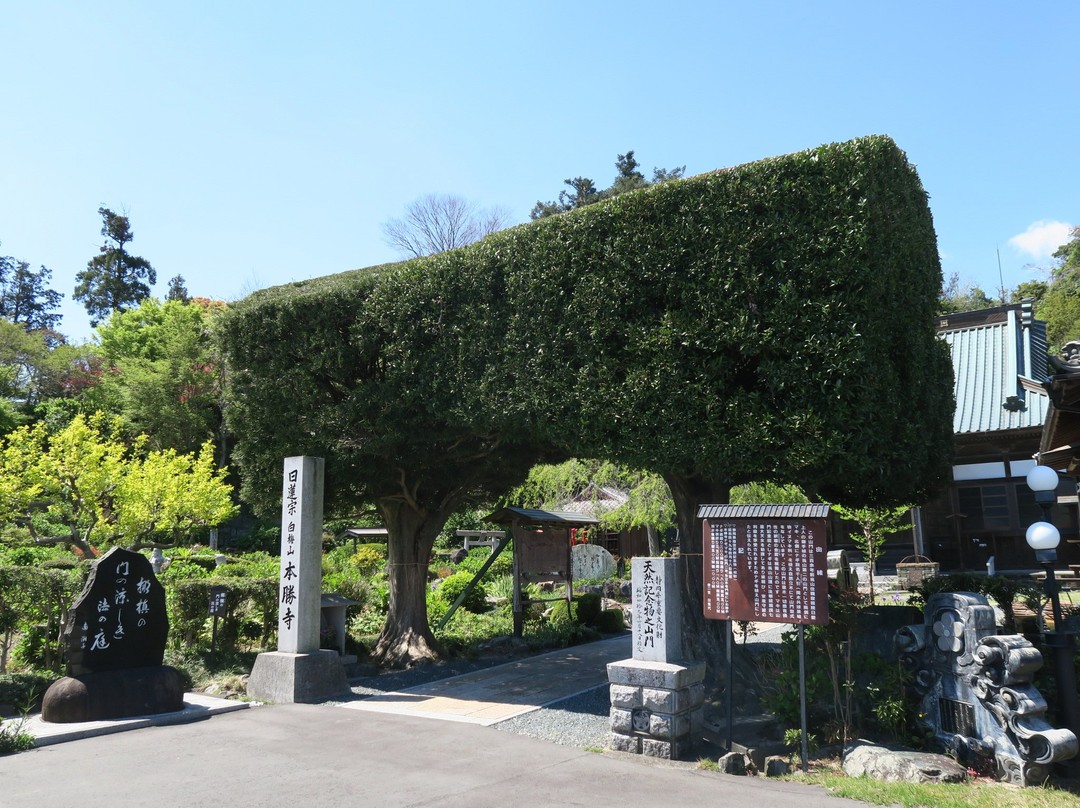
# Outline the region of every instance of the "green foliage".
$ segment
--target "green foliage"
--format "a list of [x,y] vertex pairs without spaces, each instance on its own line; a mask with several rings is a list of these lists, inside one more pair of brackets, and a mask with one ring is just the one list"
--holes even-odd
[[[733,485],[767,478],[855,506],[913,501],[935,491],[949,467],[952,443],[952,377],[948,348],[936,338],[932,324],[942,277],[925,191],[905,155],[887,137],[870,137],[632,191],[599,203],[503,231],[459,250],[257,292],[219,318],[217,332],[233,376],[227,416],[236,435],[244,498],[264,513],[278,507],[281,456],[304,454],[326,458],[326,503],[329,512],[350,512],[374,503],[390,532],[391,579],[426,559],[448,514],[502,497],[536,463],[575,456],[604,458],[662,475],[670,485]],[[424,594],[414,582],[394,599],[420,615]],[[391,629],[425,636],[425,624]],[[688,519],[688,495],[681,500],[680,523]]]
[[101,232],[107,242],[88,263],[87,268],[77,274],[73,299],[82,302],[91,317],[91,324],[95,326],[115,310],[124,310],[149,296],[150,286],[156,282],[156,272],[145,258],[128,254],[126,246],[134,237],[128,218],[117,214],[102,206],[98,211],[103,221]]
[[0,756],[34,748],[35,744],[34,736],[25,731],[25,718],[8,720],[0,719]]
[[639,165],[632,150],[624,154],[618,154],[616,164],[617,174],[611,186],[603,190],[598,189],[592,179],[581,177],[564,180],[564,184],[570,188],[570,192],[561,191],[557,200],[545,203],[538,201],[530,214],[533,220],[584,207],[620,194],[646,187],[651,184],[669,181],[681,178],[685,170],[685,166],[672,169],[654,168],[652,183],[646,181],[643,174],[637,170]]
[[[512,573],[513,564],[512,545],[508,545],[492,564],[485,575],[485,581],[495,577],[507,575]],[[458,569],[476,573],[490,559],[490,552],[485,548],[472,548],[465,559],[458,564]]]
[[60,314],[54,312],[60,305],[63,295],[47,286],[52,274],[50,270],[43,266],[37,271],[32,270],[29,263],[9,256],[0,256],[0,316],[13,323],[19,324],[29,332],[56,329],[61,318]]
[[[505,504],[514,506],[557,509],[576,497],[591,501],[606,529],[623,530],[650,525],[661,531],[674,525],[675,508],[668,486],[660,475],[625,467],[609,461],[574,458],[559,464],[540,464],[531,468],[525,482],[507,494],[503,500]],[[603,488],[613,489],[626,495],[626,501],[618,505],[599,497]]]
[[[453,574],[441,581],[436,592],[440,600],[449,605],[453,604],[466,588],[474,580],[475,574],[468,571],[461,571]],[[483,612],[487,608],[486,598],[487,594],[485,585],[483,581],[479,581],[462,603],[460,607],[475,613]]]
[[766,481],[764,482],[752,482],[733,487],[730,491],[730,504],[735,505],[770,504],[804,504],[810,501],[798,486],[789,484],[779,484]]
[[592,626],[596,626],[602,612],[602,599],[599,594],[591,593],[574,595],[574,603],[576,607],[576,617],[577,621],[585,625]]
[[942,287],[937,313],[941,315],[979,310],[1001,305],[1003,301],[990,298],[980,287],[961,284],[959,273],[953,273]]
[[144,439],[127,445],[117,433],[118,425],[99,414],[89,418],[80,415],[60,431],[50,434],[44,422],[10,432],[0,453],[0,524],[26,526],[33,536],[70,545],[87,557],[95,557],[97,544],[137,547],[151,541],[175,542],[192,539],[195,531],[225,522],[236,510],[231,500],[231,487],[224,480],[226,471],[215,469],[212,446],[206,443],[198,454],[180,455],[172,450],[143,453]]
[[1017,601],[1029,604],[1037,611],[1041,608],[1043,593],[1041,584],[1034,581],[1011,578],[1000,575],[990,576],[975,573],[955,572],[926,578],[920,583],[911,586],[909,604],[922,608],[932,595],[942,592],[970,592],[991,597],[1003,613],[1003,633],[1010,634],[1018,632],[1014,606]]
[[469,508],[458,511],[449,516],[439,533],[434,546],[442,550],[453,550],[462,546],[462,539],[456,536],[456,530],[479,530],[492,529],[493,526],[484,522],[483,518],[494,510],[489,506],[485,505],[478,508]]
[[128,435],[149,434],[151,448],[191,452],[220,434],[222,420],[220,402],[222,380],[220,362],[215,361],[210,345],[209,328],[217,308],[197,302],[168,301],[161,303],[153,298],[146,298],[138,307],[125,311],[116,311],[97,329],[101,354],[106,369],[93,392],[93,398],[120,416]]
[[[801,729],[788,729],[784,731],[783,742],[791,751],[791,757],[796,758],[801,756],[803,738]],[[817,736],[811,733],[807,733],[806,740],[808,758],[814,756],[817,752],[819,748],[818,740]]]
[[166,649],[164,663],[177,669],[184,678],[186,688],[203,688],[212,683],[231,677],[235,678],[250,673],[257,654],[255,651],[241,651],[230,648],[219,648],[211,653],[207,645],[203,647],[172,647]]
[[620,609],[607,609],[600,612],[595,621],[594,626],[598,631],[608,634],[620,632],[625,629],[625,620],[623,611]]
[[169,643],[172,648],[194,648],[207,645],[212,622],[209,616],[210,589],[215,586],[225,586],[227,614],[219,620],[218,639],[223,647],[234,648],[242,641],[263,648],[268,647],[276,631],[277,623],[278,578],[217,575],[174,580],[166,589],[170,626]]
[[0,566],[0,673],[6,672],[10,658],[20,665],[47,670],[60,671],[63,661],[62,634],[68,611],[84,585],[88,569],[85,564],[73,568],[45,567],[42,562],[18,566]]
[[852,532],[850,537],[869,566],[869,586],[871,599],[874,594],[874,585],[873,578],[874,566],[885,542],[894,533],[911,528],[907,516],[911,505],[903,505],[895,507],[872,506],[860,508],[850,508],[838,505],[831,505],[832,509],[843,518],[857,523],[861,532]]
[[1070,232],[1070,241],[1058,248],[1054,254],[1055,263],[1051,269],[1049,286],[1036,303],[1036,315],[1047,322],[1047,340],[1052,352],[1059,354],[1064,343],[1080,338],[1080,226]]
[[356,552],[350,556],[350,563],[363,575],[370,576],[385,566],[385,546],[381,545],[366,544],[358,547]]
[[41,700],[49,686],[56,680],[57,676],[34,672],[21,672],[9,674],[0,674],[0,703],[30,712],[40,711]]

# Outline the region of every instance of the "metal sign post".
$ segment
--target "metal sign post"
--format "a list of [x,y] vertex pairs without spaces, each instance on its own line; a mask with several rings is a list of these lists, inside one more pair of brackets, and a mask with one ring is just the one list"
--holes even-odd
[[799,623],[798,628],[799,666],[800,698],[801,740],[801,760],[803,773],[808,773],[808,739],[805,660],[805,624]]
[[827,541],[829,505],[777,505],[735,506],[701,505],[697,514],[703,521],[703,610],[706,618],[726,620],[728,624],[727,653],[727,674],[728,750],[733,747],[732,664],[733,621],[764,621],[798,624],[800,701],[803,771],[808,771],[808,745],[805,660],[805,624],[825,625],[829,622],[828,605]]

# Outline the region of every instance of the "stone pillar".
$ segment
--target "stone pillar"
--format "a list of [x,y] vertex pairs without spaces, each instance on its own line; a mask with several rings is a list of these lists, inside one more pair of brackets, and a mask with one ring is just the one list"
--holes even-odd
[[634,558],[632,564],[633,614],[633,658],[608,664],[611,706],[611,749],[669,759],[689,758],[703,722],[705,664],[682,659],[680,614],[681,595],[678,559]]
[[285,458],[282,505],[281,562],[279,585],[278,651],[289,653],[310,653],[319,650],[321,579],[324,464],[323,458],[301,457]]
[[335,651],[319,649],[324,471],[324,459],[308,457],[290,457],[285,459],[283,481],[281,559],[279,591],[278,651],[259,654],[248,681],[247,692],[252,698],[279,703],[312,702],[349,690],[340,657]]

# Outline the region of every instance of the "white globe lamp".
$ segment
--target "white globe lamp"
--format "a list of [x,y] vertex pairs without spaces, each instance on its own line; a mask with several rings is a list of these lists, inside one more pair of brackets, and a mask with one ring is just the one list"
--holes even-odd
[[1060,541],[1060,533],[1054,525],[1048,522],[1038,521],[1029,526],[1026,532],[1026,540],[1030,547],[1037,551],[1052,550],[1056,549]]
[[1039,492],[1043,492],[1056,491],[1059,480],[1057,472],[1050,467],[1037,465],[1030,470],[1026,476],[1026,481],[1028,486],[1032,491]]

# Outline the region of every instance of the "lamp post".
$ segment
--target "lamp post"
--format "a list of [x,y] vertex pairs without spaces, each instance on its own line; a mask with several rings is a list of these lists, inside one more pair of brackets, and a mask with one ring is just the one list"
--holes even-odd
[[1053,651],[1058,697],[1058,722],[1080,737],[1080,700],[1078,700],[1076,675],[1074,663],[1075,634],[1063,630],[1063,621],[1054,566],[1057,560],[1057,547],[1060,541],[1060,531],[1051,523],[1050,508],[1056,503],[1057,473],[1047,466],[1036,466],[1027,474],[1027,483],[1043,513],[1043,521],[1035,522],[1026,531],[1026,542],[1036,553],[1036,560],[1045,568],[1045,591],[1051,602],[1054,620],[1054,631],[1045,633],[1046,643]]

